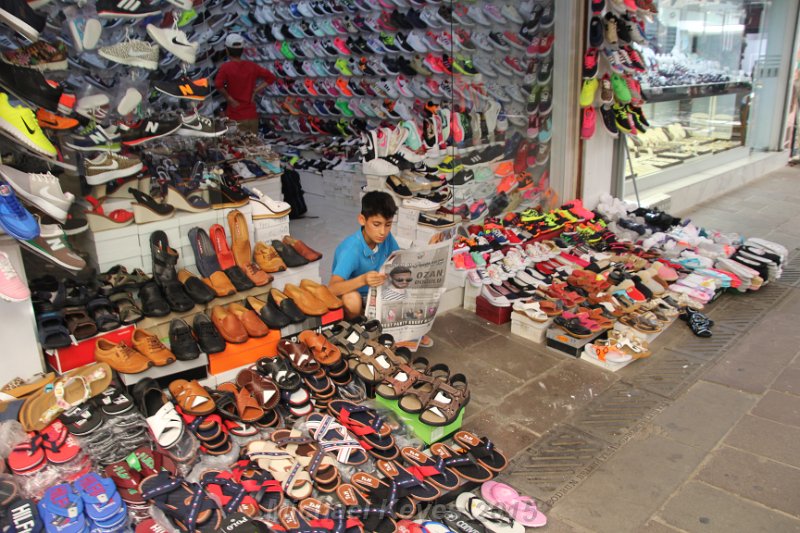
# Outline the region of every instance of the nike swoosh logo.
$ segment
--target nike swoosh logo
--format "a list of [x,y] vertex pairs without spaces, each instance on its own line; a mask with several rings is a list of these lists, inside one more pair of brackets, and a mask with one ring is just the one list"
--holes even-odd
[[183,123],[181,127],[183,128],[187,128],[196,130],[200,130],[204,129],[202,124],[196,125],[185,123]]
[[26,119],[22,118],[21,119],[27,130],[29,134],[33,135],[35,133],[35,129],[31,128],[25,120]]
[[191,44],[187,44],[177,41],[177,37],[173,37],[171,41],[174,44],[181,46],[188,47],[192,47]]
[[111,162],[105,165],[100,165],[93,167],[93,170],[113,170],[119,168],[119,165],[117,161],[111,161]]
[[63,202],[65,198],[58,196],[54,195],[49,192],[49,186],[45,186],[37,192],[38,196],[54,201]]
[[151,53],[147,51],[141,51],[131,50],[130,52],[129,50],[129,55],[136,57],[147,57],[151,55]]

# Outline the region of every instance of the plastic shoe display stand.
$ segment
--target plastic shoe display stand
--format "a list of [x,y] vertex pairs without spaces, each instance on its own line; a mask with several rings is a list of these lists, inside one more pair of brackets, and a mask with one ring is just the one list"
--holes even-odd
[[375,403],[393,412],[397,418],[413,431],[415,435],[428,445],[445,439],[460,429],[462,425],[464,411],[463,409],[455,421],[448,425],[444,426],[430,426],[420,421],[418,414],[411,414],[404,411],[400,408],[397,400],[388,400],[379,396],[375,396]]
[[150,378],[154,379],[158,382],[160,387],[166,388],[171,382],[177,379],[195,380],[202,380],[206,378],[209,360],[206,354],[203,353],[196,359],[185,361],[178,360],[168,365],[160,367],[152,367],[144,372],[137,374],[118,374],[123,384],[129,388],[143,379]]

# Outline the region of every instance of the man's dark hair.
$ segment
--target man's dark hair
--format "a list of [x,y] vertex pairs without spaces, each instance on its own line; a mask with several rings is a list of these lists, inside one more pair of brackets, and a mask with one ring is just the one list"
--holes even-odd
[[227,52],[229,56],[235,58],[239,58],[242,56],[244,49],[242,48],[227,48]]
[[366,193],[362,199],[361,215],[368,219],[368,218],[379,215],[390,221],[395,215],[397,211],[397,207],[391,195],[385,192],[379,191],[371,191]]
[[389,274],[390,277],[393,277],[399,274],[411,274],[412,272],[410,268],[403,266],[399,266],[392,269]]

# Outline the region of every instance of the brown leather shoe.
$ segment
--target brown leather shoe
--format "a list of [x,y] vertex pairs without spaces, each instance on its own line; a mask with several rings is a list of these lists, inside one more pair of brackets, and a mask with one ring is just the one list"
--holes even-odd
[[247,331],[241,321],[234,315],[221,306],[216,306],[212,308],[211,321],[226,341],[233,343],[243,343],[247,341],[249,337]]
[[257,242],[255,246],[254,257],[256,262],[265,272],[272,273],[284,271],[288,268],[274,248],[261,242]]
[[328,312],[328,306],[311,293],[293,284],[286,284],[283,291],[286,295],[294,301],[297,306],[304,314],[312,316],[320,316]]
[[316,261],[322,258],[322,254],[309,247],[302,241],[295,239],[288,235],[283,237],[283,243],[291,247],[304,258],[311,262]]
[[303,279],[300,283],[300,287],[310,293],[325,304],[329,310],[339,309],[343,306],[343,302],[331,292],[328,287],[307,279]]
[[237,303],[232,303],[227,306],[227,311],[236,316],[242,324],[250,337],[255,337],[259,338],[265,336],[269,333],[269,329],[253,310],[248,309],[242,305]]
[[227,219],[231,235],[231,247],[235,262],[245,273],[255,286],[264,286],[272,281],[272,277],[261,269],[252,259],[252,254],[247,223],[243,214],[239,210],[235,210],[228,213]]
[[226,274],[221,271],[216,271],[208,278],[203,278],[203,281],[213,290],[214,290],[218,297],[228,296],[236,293],[236,289]]
[[113,369],[119,372],[127,374],[136,374],[144,371],[151,367],[153,364],[149,359],[123,342],[116,344],[104,338],[97,339],[94,353],[96,361],[106,363]]
[[159,339],[155,334],[143,329],[136,329],[133,334],[132,339],[132,343],[134,348],[152,362],[156,366],[165,366],[175,361],[176,357]]

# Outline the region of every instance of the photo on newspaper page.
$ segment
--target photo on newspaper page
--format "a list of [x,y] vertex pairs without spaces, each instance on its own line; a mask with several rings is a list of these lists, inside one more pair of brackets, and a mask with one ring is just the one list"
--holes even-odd
[[445,291],[446,274],[452,248],[452,244],[447,241],[431,246],[396,251],[386,260],[380,272],[386,275],[386,282],[374,291],[375,315],[382,323],[383,332],[391,334],[398,342],[420,338],[430,330],[437,312],[441,296]]

